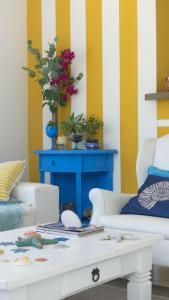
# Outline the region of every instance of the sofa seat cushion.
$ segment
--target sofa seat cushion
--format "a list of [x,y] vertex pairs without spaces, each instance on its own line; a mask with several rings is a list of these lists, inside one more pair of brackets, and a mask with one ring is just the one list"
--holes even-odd
[[100,220],[100,224],[104,226],[104,227],[118,229],[141,232],[149,233],[162,234],[164,235],[166,239],[169,239],[169,219],[167,218],[152,217],[148,216],[138,215],[131,215],[127,214],[125,215],[106,215],[102,216]]

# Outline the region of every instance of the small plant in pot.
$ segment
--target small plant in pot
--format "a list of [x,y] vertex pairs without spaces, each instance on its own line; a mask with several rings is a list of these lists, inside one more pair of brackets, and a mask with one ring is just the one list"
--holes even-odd
[[103,127],[104,123],[98,118],[93,115],[91,116],[89,116],[86,120],[85,126],[86,140],[85,145],[86,149],[99,149],[99,145],[98,140],[96,137],[96,136],[98,133]]
[[55,138],[56,138],[58,134],[58,130],[57,123],[52,121],[49,121],[46,126],[46,135],[51,138],[52,142],[52,150],[53,149],[55,149],[56,145],[53,144],[54,142],[55,144]]
[[78,148],[78,143],[82,141],[83,139],[85,124],[85,120],[82,113],[76,116],[75,115],[73,112],[71,115],[69,115],[67,120],[61,122],[61,128],[64,134],[65,135],[69,136],[71,141],[75,143],[75,148],[73,149],[77,150]]

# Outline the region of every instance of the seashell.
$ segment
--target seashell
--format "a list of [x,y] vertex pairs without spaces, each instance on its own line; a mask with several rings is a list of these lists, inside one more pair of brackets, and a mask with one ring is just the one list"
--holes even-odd
[[83,225],[82,224],[79,218],[74,212],[70,210],[67,210],[63,212],[61,216],[61,218],[62,224],[66,227],[70,227],[79,228]]

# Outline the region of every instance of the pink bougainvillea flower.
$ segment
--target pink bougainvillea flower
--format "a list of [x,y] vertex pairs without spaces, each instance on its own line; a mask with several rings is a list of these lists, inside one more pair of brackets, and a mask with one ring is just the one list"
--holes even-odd
[[64,60],[59,63],[63,68],[65,71],[67,69],[70,63],[71,62],[67,61]]
[[60,81],[59,79],[53,79],[50,83],[51,86],[59,85]]
[[60,82],[61,81],[65,81],[69,79],[68,75],[64,74],[61,74],[59,77]]
[[64,74],[61,74],[57,79],[53,79],[50,83],[51,86],[55,86],[60,84],[61,81],[65,81],[69,79],[68,75]]
[[68,88],[67,86],[66,93],[70,95],[77,94],[77,89],[75,89],[74,85],[70,85]]
[[75,56],[74,52],[69,49],[62,51],[60,55],[60,57],[63,59],[60,61],[60,65],[64,68],[62,69],[67,69],[68,67],[72,62],[72,61],[75,57]]
[[61,56],[62,57],[66,59],[71,60],[75,58],[75,56],[74,52],[69,49],[62,51]]

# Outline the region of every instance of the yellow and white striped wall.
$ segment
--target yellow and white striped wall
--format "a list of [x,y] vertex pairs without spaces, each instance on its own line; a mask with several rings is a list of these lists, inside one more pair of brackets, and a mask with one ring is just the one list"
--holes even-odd
[[[85,115],[94,114],[104,120],[104,128],[102,136],[105,148],[116,148],[119,152],[115,159],[114,182],[114,187],[116,191],[136,192],[136,181],[135,168],[138,149],[146,138],[153,137],[169,132],[169,102],[144,101],[144,93],[155,92],[158,84],[159,89],[164,87],[165,76],[169,75],[169,65],[168,60],[169,42],[166,46],[169,29],[169,25],[167,13],[169,8],[169,0],[57,0],[28,0],[28,7],[27,11],[28,19],[28,39],[32,39],[35,46],[41,48],[43,53],[48,42],[53,40],[56,35],[59,39],[57,46],[58,51],[65,48],[71,48],[77,56],[72,65],[72,74],[76,75],[81,71],[84,76],[78,87],[79,93],[73,97],[67,107],[59,109],[59,120],[64,119],[70,112],[81,113]],[[44,129],[45,124],[51,117],[47,108],[42,111],[40,89],[35,82],[29,79],[29,144],[30,172],[31,180],[38,180],[37,159],[32,153],[35,148],[49,148],[49,139],[45,136]],[[28,56],[29,65],[33,64],[32,58]]]

